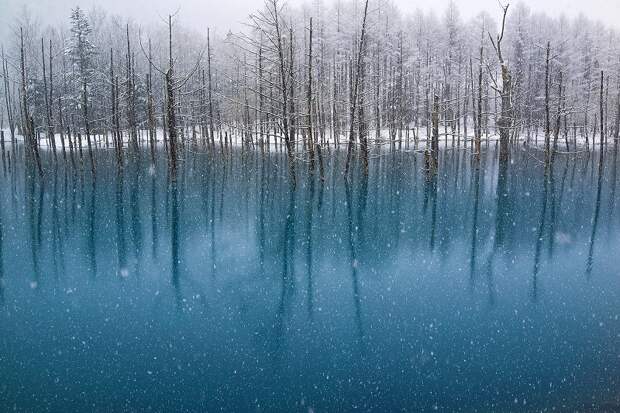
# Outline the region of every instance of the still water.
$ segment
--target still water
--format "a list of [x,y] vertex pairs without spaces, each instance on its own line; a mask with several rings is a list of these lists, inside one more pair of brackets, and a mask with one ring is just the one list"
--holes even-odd
[[112,151],[97,153],[97,174],[93,180],[86,157],[83,170],[49,164],[45,177],[30,176],[19,162],[1,171],[0,412],[144,412],[262,411],[267,412],[407,411],[517,412],[524,411],[614,411],[620,403],[620,219],[616,192],[618,156],[611,151],[601,159],[598,153],[556,157],[547,179],[540,151],[516,149],[505,171],[497,165],[495,149],[489,148],[478,169],[473,168],[469,152],[450,150],[442,151],[437,178],[427,178],[421,153],[386,153],[372,157],[368,180],[354,172],[348,183],[342,178],[344,154],[328,153],[325,181],[310,178],[300,162],[297,187],[291,188],[283,154],[237,151],[227,156],[187,152],[174,180],[169,176],[163,153],[152,168],[147,152],[118,168]]

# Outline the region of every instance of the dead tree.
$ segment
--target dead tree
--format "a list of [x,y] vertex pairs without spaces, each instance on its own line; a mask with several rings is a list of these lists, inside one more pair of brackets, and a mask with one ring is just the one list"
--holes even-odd
[[[293,127],[292,114],[290,110],[291,106],[291,97],[289,94],[293,80],[287,70],[287,64],[285,48],[283,40],[283,35],[281,26],[280,7],[279,0],[266,0],[266,12],[258,12],[250,17],[251,18],[257,30],[265,36],[274,49],[276,56],[274,60],[277,67],[279,78],[279,90],[281,101],[279,102],[270,99],[271,102],[277,102],[281,109],[281,124],[277,124],[284,138],[287,154],[289,174],[293,188],[296,184],[295,161],[295,147],[292,135]],[[268,28],[274,31],[269,32]],[[292,32],[288,34],[292,37]]]
[[175,106],[175,92],[173,84],[174,68],[174,64],[172,48],[172,16],[168,15],[169,41],[169,65],[168,69],[165,73],[166,105],[169,138],[170,160],[170,165],[173,175],[176,170],[177,152],[176,154],[177,142],[177,130]]
[[475,150],[478,160],[480,157],[481,148],[482,126],[482,109],[483,75],[483,71],[482,64],[484,49],[483,45],[481,43],[480,52],[480,56],[478,78],[478,91],[477,114],[476,130],[475,143]]
[[50,42],[50,93],[48,96],[48,84],[46,74],[45,52],[44,41],[42,37],[41,39],[42,67],[43,82],[44,88],[44,94],[46,125],[46,136],[51,146],[53,154],[54,160],[56,160],[56,149],[54,131],[52,123],[51,110],[51,106],[50,104],[52,88],[51,90],[52,80],[52,68],[51,39]]
[[600,84],[600,149],[602,152],[604,148],[605,136],[605,131],[604,96],[604,73],[605,72],[601,71]]
[[11,141],[14,146],[15,143],[15,121],[13,109],[13,105],[10,87],[10,84],[8,68],[4,53],[4,49],[2,48],[1,56],[2,60],[2,67],[3,83],[5,95],[5,104],[10,135],[11,135]]
[[34,158],[39,174],[42,175],[42,170],[38,144],[36,141],[33,120],[30,114],[28,102],[28,90],[26,84],[26,73],[25,54],[24,43],[23,28],[20,28],[20,60],[21,82],[22,127],[25,139],[28,144],[29,152]]
[[148,129],[149,141],[151,152],[151,161],[154,165],[155,159],[156,130],[156,125],[154,111],[154,106],[152,86],[152,72],[153,64],[152,66],[151,41],[149,37],[148,51],[149,55],[149,70],[147,76],[147,80],[146,84],[147,88],[147,113]]
[[547,43],[546,54],[545,79],[545,156],[548,161],[550,153],[550,137],[551,133],[550,116],[550,90],[549,92],[550,84],[549,86],[550,78],[550,42]]
[[142,45],[141,36],[139,36],[140,47],[150,66],[158,72],[164,77],[165,113],[168,138],[168,145],[169,167],[171,171],[172,179],[176,179],[176,172],[178,156],[177,154],[179,142],[178,139],[178,128],[176,114],[176,96],[178,91],[183,88],[188,81],[198,69],[204,53],[204,49],[200,51],[195,64],[188,74],[182,78],[177,78],[175,71],[175,61],[173,55],[173,49],[172,32],[173,26],[172,21],[173,15],[168,15],[168,68],[164,70],[153,63],[151,58]]
[[620,135],[620,77],[619,75],[617,82],[618,92],[616,104],[615,129],[614,127],[614,144],[616,148],[617,146]]
[[[258,70],[257,71],[257,93],[258,109],[257,114],[258,130],[260,141],[261,150],[264,150],[264,135],[265,135],[263,114],[264,110],[264,102],[263,79],[263,56],[262,39],[259,45],[257,61]],[[269,150],[268,146],[266,150]]]
[[366,0],[365,3],[360,39],[358,51],[356,68],[356,72],[351,93],[351,97],[349,119],[349,138],[347,152],[347,157],[345,167],[345,179],[347,178],[349,170],[353,147],[355,143],[355,118],[357,109],[358,97],[358,92],[362,62],[365,48],[364,46],[366,29],[366,25],[368,9],[368,0]]
[[556,123],[554,131],[553,151],[551,155],[551,162],[553,163],[554,158],[557,151],[558,140],[560,131],[562,110],[563,77],[562,70],[559,73],[559,80],[558,97],[557,110]]
[[314,144],[315,146],[313,128],[312,107],[313,109],[312,100],[312,51],[313,35],[312,16],[309,21],[309,34],[308,73],[307,96],[307,113],[308,124],[307,128],[308,138],[308,144],[310,163],[310,170],[314,171],[315,158],[314,155]]
[[[94,47],[88,38],[91,32],[90,24],[82,10],[78,6],[72,11],[71,18],[71,23],[72,43],[68,51],[74,68],[76,77],[75,76],[76,85],[80,91],[80,97],[76,97],[80,102],[82,119],[87,142],[92,173],[95,174],[95,162],[92,145],[91,136],[91,125],[89,109],[89,86],[90,74],[92,71],[91,59],[95,52]],[[77,141],[81,156],[81,149],[82,141],[78,133]]]
[[212,95],[213,91],[212,82],[211,56],[210,37],[210,30],[208,27],[207,32],[207,65],[208,87],[208,94],[209,116],[209,131],[211,142],[212,148],[215,145],[214,140],[214,127],[213,104],[213,100]]
[[127,101],[126,106],[126,113],[129,132],[129,136],[133,149],[137,152],[138,147],[136,119],[135,98],[135,83],[133,79],[133,66],[135,63],[133,62],[131,48],[129,32],[129,26],[127,23],[126,28],[126,41],[127,45],[126,66],[126,77],[125,81],[126,89],[126,97]]
[[360,150],[362,157],[363,172],[366,177],[368,174],[369,153],[368,148],[368,129],[365,117],[365,104],[364,100],[365,96],[365,62],[362,58],[359,74],[360,78],[359,87],[358,118],[358,135],[360,143]]
[[502,6],[503,12],[501,31],[495,42],[489,32],[489,37],[496,53],[500,64],[502,81],[502,88],[500,90],[496,80],[491,77],[495,84],[494,89],[501,95],[501,110],[500,115],[497,121],[500,137],[500,161],[507,162],[509,155],[509,144],[510,134],[513,123],[512,96],[512,79],[510,71],[504,59],[502,52],[501,45],[504,35],[506,17],[509,5]]
[[296,147],[296,118],[295,95],[295,81],[294,58],[294,43],[293,30],[291,26],[289,29],[289,74],[288,72],[290,94],[289,98],[290,106],[290,138],[292,142],[293,147]]
[[438,167],[439,145],[439,115],[440,107],[439,96],[435,93],[433,98],[432,123],[432,135],[430,157],[430,164],[427,168],[433,173],[437,171]]

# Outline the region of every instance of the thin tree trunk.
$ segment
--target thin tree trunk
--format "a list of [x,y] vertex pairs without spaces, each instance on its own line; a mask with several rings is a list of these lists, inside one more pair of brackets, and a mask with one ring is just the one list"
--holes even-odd
[[24,135],[28,144],[30,153],[33,155],[39,174],[43,174],[39,152],[38,145],[36,141],[33,126],[33,120],[30,114],[28,103],[28,93],[26,83],[25,51],[24,44],[23,29],[20,27],[20,58],[21,80],[22,115],[22,120]]
[[314,149],[315,142],[314,141],[312,112],[313,108],[312,101],[312,51],[313,33],[312,16],[309,22],[309,43],[308,66],[308,74],[307,97],[308,121],[308,125],[307,129],[309,142],[310,169],[313,173],[315,164]]
[[348,175],[353,147],[355,143],[355,138],[354,125],[357,106],[359,81],[362,61],[364,57],[364,46],[368,5],[368,0],[366,0],[365,3],[363,19],[358,52],[356,70],[357,72],[354,81],[351,96],[350,109],[350,113],[349,117],[350,121],[349,130],[349,138],[345,168],[345,180]]
[[601,71],[600,84],[600,148],[602,152],[604,148],[605,134],[605,128],[604,105],[604,73],[605,72]]
[[[54,160],[58,159],[57,158],[55,140],[51,118],[50,94],[48,96],[48,86],[46,74],[45,52],[44,41],[42,37],[41,39],[42,68],[43,81],[44,89],[44,97],[46,117],[46,134],[53,153]],[[51,69],[51,40],[50,42],[50,85],[52,77]]]
[[546,54],[545,79],[545,158],[548,162],[550,154],[550,136],[551,132],[550,119],[550,94],[549,90],[550,86],[549,84],[550,80],[550,42],[547,43]]

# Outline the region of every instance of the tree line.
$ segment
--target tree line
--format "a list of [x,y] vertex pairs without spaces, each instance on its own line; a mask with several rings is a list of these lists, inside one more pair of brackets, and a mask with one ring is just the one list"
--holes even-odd
[[157,144],[163,144],[173,171],[184,150],[198,150],[225,153],[235,146],[286,152],[291,178],[295,182],[295,165],[304,165],[323,176],[324,157],[341,147],[346,147],[345,178],[356,159],[366,173],[373,150],[385,148],[427,151],[427,170],[437,170],[439,145],[469,149],[477,159],[483,141],[499,140],[499,160],[508,160],[510,146],[519,143],[542,148],[548,162],[559,152],[589,151],[618,141],[620,130],[620,57],[617,31],[581,16],[572,19],[535,13],[523,5],[501,5],[494,17],[485,12],[469,20],[462,19],[453,1],[441,15],[419,11],[405,16],[388,0],[341,1],[328,5],[318,1],[293,8],[280,0],[265,0],[264,6],[250,15],[243,30],[223,36],[206,28],[200,32],[185,27],[177,14],[168,15],[161,24],[147,27],[96,8],[87,12],[76,6],[63,26],[41,24],[26,11],[15,19],[12,38],[4,39],[1,53],[3,98],[0,120],[2,155],[9,156],[4,139],[24,142],[27,157],[41,174],[41,147],[51,150],[54,158],[96,169],[97,148],[114,148],[118,161],[137,152],[145,144],[154,163]]

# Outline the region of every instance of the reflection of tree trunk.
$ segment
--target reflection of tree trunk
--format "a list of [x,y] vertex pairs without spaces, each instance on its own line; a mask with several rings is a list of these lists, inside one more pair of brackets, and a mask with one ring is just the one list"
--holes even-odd
[[118,266],[117,274],[123,278],[128,275],[126,265],[126,251],[124,227],[124,216],[123,197],[124,177],[122,168],[117,169],[116,189],[115,193],[116,197],[115,201],[116,203],[116,242],[118,261],[117,268]]
[[474,177],[474,195],[473,216],[471,236],[472,241],[471,242],[470,267],[470,285],[473,289],[475,282],[475,270],[476,260],[477,244],[478,222],[479,196],[479,189],[480,171],[479,158],[474,156],[474,163],[473,167]]
[[431,217],[430,240],[430,250],[434,252],[435,246],[436,231],[437,211],[437,177],[435,173],[431,172],[426,176],[424,195],[424,211],[426,211],[429,200],[432,203],[431,208]]
[[[357,225],[359,229],[358,246],[362,246],[361,245],[364,239],[364,214],[366,210],[368,190],[368,175],[363,175],[360,177],[361,181],[359,184],[359,196],[357,214]],[[400,202],[396,208],[397,212],[396,216],[400,216]],[[397,232],[400,233],[400,231]]]
[[180,287],[180,273],[179,266],[180,262],[179,251],[179,214],[178,191],[178,185],[176,180],[173,176],[170,181],[171,205],[171,219],[170,223],[171,233],[171,281],[174,291],[176,301],[177,309],[182,310],[182,297]]
[[594,214],[592,222],[592,230],[589,242],[589,246],[587,262],[586,269],[586,274],[589,278],[592,272],[593,260],[594,247],[600,212],[601,200],[602,182],[603,178],[604,162],[604,152],[601,147],[599,158],[598,176],[597,183],[597,191]]
[[498,169],[498,176],[496,198],[497,196],[496,222],[495,245],[498,247],[504,248],[506,243],[506,234],[505,232],[508,228],[511,213],[509,204],[508,181],[508,166],[506,162],[499,161]]
[[[216,200],[215,183],[215,179],[213,179],[210,202],[211,206],[210,216],[211,216],[210,222],[211,226],[210,230],[211,238],[210,236],[211,258],[211,263],[212,275],[215,276],[216,272],[216,265],[217,261],[216,256],[216,243],[215,220],[215,210]],[[223,192],[223,186],[222,189]]]
[[[211,168],[211,163],[208,158],[204,157],[205,164],[201,165],[204,171],[201,175],[201,183],[202,209],[203,207],[202,214],[204,218],[204,223],[205,243],[209,237],[209,227],[210,223],[209,206],[209,195],[212,190],[213,174],[214,173]],[[205,123],[204,128],[205,134],[203,138],[203,144],[205,148],[210,149],[210,143],[207,130],[208,130]],[[209,258],[208,255],[205,259],[205,264],[208,269],[208,262]]]
[[355,233],[358,229],[354,230],[352,206],[352,196],[350,186],[347,179],[345,181],[346,202],[347,208],[348,238],[348,242],[350,251],[350,263],[352,271],[353,295],[355,310],[355,316],[358,333],[358,337],[361,344],[364,334],[361,313],[361,300],[360,296],[358,275],[357,271],[358,265],[355,242],[356,235]]
[[[555,235],[555,225],[556,211],[555,188],[555,180],[553,168],[553,162],[548,169],[550,169],[549,182],[550,189],[549,194],[549,198],[551,201],[551,208],[549,218],[549,234],[547,235],[549,238],[549,251],[548,249],[549,258],[553,258],[553,243]],[[553,157],[553,153],[551,156]]]
[[509,202],[508,183],[508,163],[501,159],[501,147],[500,149],[500,159],[498,165],[498,178],[496,192],[496,209],[495,230],[492,249],[487,260],[487,283],[488,287],[490,304],[494,306],[495,300],[495,294],[493,272],[494,261],[496,255],[500,250],[504,251],[506,247],[506,231],[509,224],[511,214]]
[[617,172],[618,139],[614,139],[613,157],[612,164],[611,179],[610,177],[611,183],[609,203],[608,223],[607,227],[608,231],[608,238],[612,233],[612,221],[613,215],[615,208]]
[[[158,236],[157,213],[157,202],[156,179],[156,174],[154,170],[151,176],[151,215],[152,237],[152,257],[155,258],[157,257],[158,243]],[[155,167],[153,163],[153,168]]]
[[95,232],[95,224],[96,210],[95,212],[96,182],[94,175],[92,181],[90,201],[90,205],[88,221],[89,226],[88,230],[89,234],[88,243],[88,251],[89,255],[90,265],[89,271],[91,272],[93,277],[96,277],[97,270],[96,259]]
[[[60,232],[62,227],[59,218],[58,186],[58,174],[55,168],[53,189],[52,208],[52,233],[54,264],[53,262],[55,279],[57,280],[59,273],[64,273],[64,254],[63,241]],[[0,258],[0,264],[1,262],[1,256]]]
[[[548,253],[549,259],[553,257],[556,227],[556,220],[557,212],[560,207],[557,203],[556,190],[556,183],[554,175],[554,162],[552,161],[550,168],[550,192],[549,196],[551,201],[549,229],[548,238],[549,236],[548,245]],[[563,174],[563,180],[566,174],[566,167]],[[552,154],[552,158],[554,158],[555,154],[555,148]]]
[[285,222],[284,234],[283,265],[283,282],[288,283],[293,282],[294,272],[293,261],[294,257],[295,237],[295,212],[296,208],[295,191],[291,187],[289,195],[289,206]]
[[3,218],[2,213],[4,209],[0,210],[0,308],[4,307],[5,302],[4,291],[4,256],[3,251],[4,231]]
[[265,174],[265,157],[262,157],[261,166],[261,170],[259,180],[260,190],[259,197],[258,230],[257,228],[258,248],[260,273],[262,277],[265,272],[265,242],[266,238],[265,225],[265,199],[266,197],[265,192],[267,181]]
[[294,226],[296,205],[295,196],[295,185],[290,181],[288,208],[284,228],[282,251],[282,278],[280,298],[276,315],[274,326],[275,341],[274,356],[278,357],[280,352],[283,339],[286,314],[293,294],[294,286],[294,268],[293,264],[295,248],[295,230]]
[[536,302],[538,294],[538,275],[540,268],[540,259],[542,247],[545,224],[547,212],[548,192],[549,182],[553,173],[552,169],[550,169],[550,165],[545,161],[545,170],[543,180],[542,209],[541,211],[540,222],[537,233],[535,248],[534,265],[532,277],[532,300]]
[[42,181],[38,186],[39,188],[37,201],[39,202],[35,206],[35,188],[37,185],[33,176],[31,176],[27,173],[26,180],[26,184],[28,188],[26,192],[27,202],[26,201],[30,231],[31,254],[33,267],[33,278],[31,281],[31,288],[37,288],[39,284],[40,278],[39,250],[41,238],[41,223],[42,215],[41,213],[43,197],[43,185]]
[[133,175],[131,181],[130,206],[131,210],[131,232],[134,250],[135,268],[136,275],[139,275],[142,246],[142,241],[141,226],[138,195],[140,191],[139,184],[139,161],[137,157],[132,159],[133,167]]
[[311,320],[313,317],[313,275],[312,270],[313,261],[312,250],[313,246],[312,239],[313,219],[314,197],[314,186],[315,184],[313,175],[310,175],[309,180],[308,199],[306,205],[306,226],[305,230],[306,240],[306,264],[308,276],[307,285],[307,304],[308,314]]

